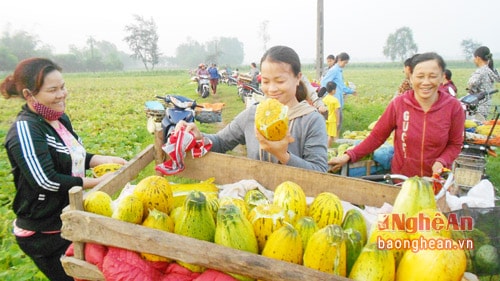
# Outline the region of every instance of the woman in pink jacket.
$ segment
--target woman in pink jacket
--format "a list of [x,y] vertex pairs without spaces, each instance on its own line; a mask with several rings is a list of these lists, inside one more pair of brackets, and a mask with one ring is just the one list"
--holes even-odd
[[463,142],[465,115],[460,103],[456,98],[438,90],[444,78],[445,63],[442,57],[435,53],[423,53],[412,59],[412,63],[410,79],[414,89],[408,91],[392,100],[367,138],[354,148],[347,151],[344,155],[331,159],[329,163],[334,171],[339,169],[343,165],[350,161],[355,162],[372,152],[384,143],[394,130],[394,156],[391,163],[391,173],[404,175],[409,177],[416,176],[430,176],[434,173],[440,173],[444,167],[451,168],[452,163],[460,153]]

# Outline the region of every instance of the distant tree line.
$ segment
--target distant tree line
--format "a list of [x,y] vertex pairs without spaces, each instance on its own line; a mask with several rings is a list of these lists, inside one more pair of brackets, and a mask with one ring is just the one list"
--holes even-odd
[[[176,49],[175,56],[171,57],[164,56],[159,52],[157,27],[155,22],[152,18],[148,20],[138,15],[134,15],[135,22],[124,27],[128,35],[123,40],[127,43],[133,54],[128,54],[117,49],[116,45],[107,41],[98,41],[91,37],[87,39],[85,46],[79,48],[74,45],[69,45],[69,54],[54,54],[50,45],[43,45],[37,37],[24,31],[11,32],[5,31],[0,39],[0,71],[8,71],[14,69],[18,62],[26,58],[37,56],[52,58],[63,67],[66,72],[88,72],[121,71],[125,69],[135,69],[143,67],[148,71],[156,67],[167,68],[192,68],[202,63],[214,63],[220,66],[238,66],[243,63],[244,55],[244,45],[235,37],[223,37],[215,38],[208,42],[202,43],[188,37],[186,42],[180,44]],[[418,52],[418,47],[413,38],[413,31],[408,27],[401,27],[388,36],[382,53],[392,61],[402,61]],[[466,39],[461,42],[461,47],[466,60],[470,60],[475,49],[482,44],[470,39]],[[261,34],[267,34],[264,25],[261,29]]]
[[30,34],[26,31],[4,32],[0,39],[0,71],[12,71],[19,61],[31,57],[38,56],[50,58],[62,66],[65,72],[90,72],[121,71],[125,69],[135,69],[143,67],[147,70],[152,70],[156,67],[169,68],[191,68],[203,63],[215,63],[219,65],[226,65],[237,66],[243,64],[244,52],[244,45],[236,38],[219,37],[204,43],[199,42],[187,37],[187,42],[180,44],[176,49],[175,57],[164,56],[159,52],[157,27],[153,19],[147,20],[142,17],[134,15],[135,22],[124,27],[128,35],[123,39],[128,45],[133,54],[128,54],[117,49],[116,45],[107,41],[99,41],[89,36],[84,47],[78,47],[74,45],[69,45],[69,52],[65,54],[54,54],[52,47],[41,42],[36,35]]
[[[383,51],[384,56],[388,58],[393,62],[397,60],[402,62],[413,55],[418,53],[418,47],[413,38],[413,34],[412,30],[408,27],[402,27],[397,29],[394,33],[390,34],[387,39]],[[471,39],[465,39],[461,41],[461,46],[462,50],[465,60],[470,60],[473,56],[474,51],[482,44]]]

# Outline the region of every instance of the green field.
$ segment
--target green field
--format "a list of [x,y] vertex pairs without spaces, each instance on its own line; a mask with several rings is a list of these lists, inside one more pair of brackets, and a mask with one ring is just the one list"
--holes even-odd
[[[158,72],[75,74],[65,74],[66,85],[70,92],[68,99],[68,113],[72,119],[74,128],[83,140],[87,150],[94,153],[118,155],[130,159],[154,141],[152,136],[146,131],[145,101],[154,99],[155,95],[178,94],[196,98],[195,87],[186,71],[159,71]],[[402,67],[396,66],[387,67],[374,65],[362,66],[352,64],[347,66],[344,72],[346,80],[354,82],[357,86],[359,96],[349,96],[346,100],[344,130],[363,130],[380,115],[403,79]],[[47,280],[37,270],[28,258],[19,250],[11,233],[14,215],[10,209],[15,191],[5,150],[2,144],[0,148],[0,222],[0,280]],[[218,97],[210,97],[200,102],[225,102],[227,107],[223,110],[223,123],[201,125],[204,132],[214,132],[218,130],[245,107],[237,95],[236,86],[219,85]],[[24,101],[13,99],[7,100],[1,99],[0,104],[0,138],[3,144],[7,131]],[[459,96],[464,95],[466,82],[473,68],[461,67],[453,70],[453,79],[458,87]],[[489,158],[487,168],[496,187],[500,187],[500,160],[496,158]],[[154,173],[151,166],[139,178]],[[309,77],[313,77],[314,70],[311,68],[304,71]],[[500,97],[496,96],[495,103],[500,105]]]

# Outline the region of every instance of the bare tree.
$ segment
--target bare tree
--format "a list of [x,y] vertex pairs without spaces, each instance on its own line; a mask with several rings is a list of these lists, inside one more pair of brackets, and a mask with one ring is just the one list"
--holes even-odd
[[465,39],[467,40],[462,40],[461,44],[462,50],[467,61],[473,58],[474,51],[479,47],[482,45],[482,44],[471,39]]
[[130,34],[123,39],[128,44],[130,49],[135,53],[131,57],[141,60],[148,72],[149,68],[150,64],[152,70],[159,62],[160,55],[158,48],[158,41],[159,37],[157,33],[157,27],[155,22],[152,17],[149,21],[138,15],[133,15],[137,24],[126,25],[125,30]]
[[261,23],[259,27],[259,37],[262,41],[263,45],[263,50],[264,52],[267,51],[267,44],[269,43],[270,39],[270,37],[268,29],[269,22],[270,21],[266,20],[262,22]]
[[383,50],[383,54],[391,59],[391,61],[395,61],[397,57],[401,61],[402,61],[414,54],[418,51],[418,48],[415,42],[414,42],[412,30],[408,27],[404,27],[397,29],[394,33],[389,35]]

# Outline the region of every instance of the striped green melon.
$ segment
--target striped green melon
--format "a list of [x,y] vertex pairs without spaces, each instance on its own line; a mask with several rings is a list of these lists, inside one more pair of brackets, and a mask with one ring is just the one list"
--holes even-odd
[[357,209],[352,209],[348,210],[345,215],[341,226],[345,230],[349,229],[353,229],[357,230],[360,234],[363,245],[366,244],[367,240],[367,228],[365,220],[361,212]]
[[112,207],[112,199],[106,192],[98,190],[99,191],[90,191],[85,198],[83,203],[85,211],[109,217],[111,217],[113,212]]
[[282,226],[271,234],[268,239],[262,251],[262,256],[268,257],[293,263],[298,264],[302,264],[303,254],[303,246],[301,237],[299,233],[292,225],[287,222],[285,222],[283,226]]
[[316,196],[310,206],[309,210],[309,214],[315,221],[318,225],[319,229],[331,224],[341,225],[343,218],[343,208],[340,199],[334,194],[330,192],[323,192]]
[[274,194],[273,200],[273,204],[276,205],[281,206],[284,210],[288,212],[288,216],[291,222],[294,223],[298,220],[297,219],[305,215],[307,210],[307,205],[306,198],[305,194],[300,185],[297,184],[291,181],[285,181],[276,187]]
[[253,227],[258,243],[260,253],[264,247],[270,235],[284,224],[284,222],[288,220],[286,213],[284,209],[278,206],[270,204],[262,204],[258,205],[251,210],[249,214],[249,220]]
[[305,250],[307,246],[308,242],[310,238],[315,232],[319,230],[319,228],[314,220],[309,216],[303,216],[297,220],[294,226],[296,226],[295,227],[299,233],[302,239],[303,245],[303,249]]
[[[229,247],[235,249],[257,254],[259,250],[256,236],[255,235],[253,227],[246,217],[242,213],[239,207],[230,203],[219,207],[217,214],[214,242],[217,244]],[[254,280],[247,277],[231,273],[227,273],[241,281]]]
[[[192,191],[187,196],[182,210],[175,221],[174,233],[210,242],[214,242],[215,230],[216,227],[214,218],[208,202],[205,195],[200,191]],[[205,268],[197,265],[185,263],[181,261],[176,261],[182,266],[194,272],[203,272]]]
[[143,202],[144,208],[144,213],[143,218],[146,218],[150,210],[154,209],[163,212],[169,215],[173,208],[173,194],[168,180],[163,177],[154,175],[156,176],[149,176],[143,179],[138,183],[134,189],[133,193]]

